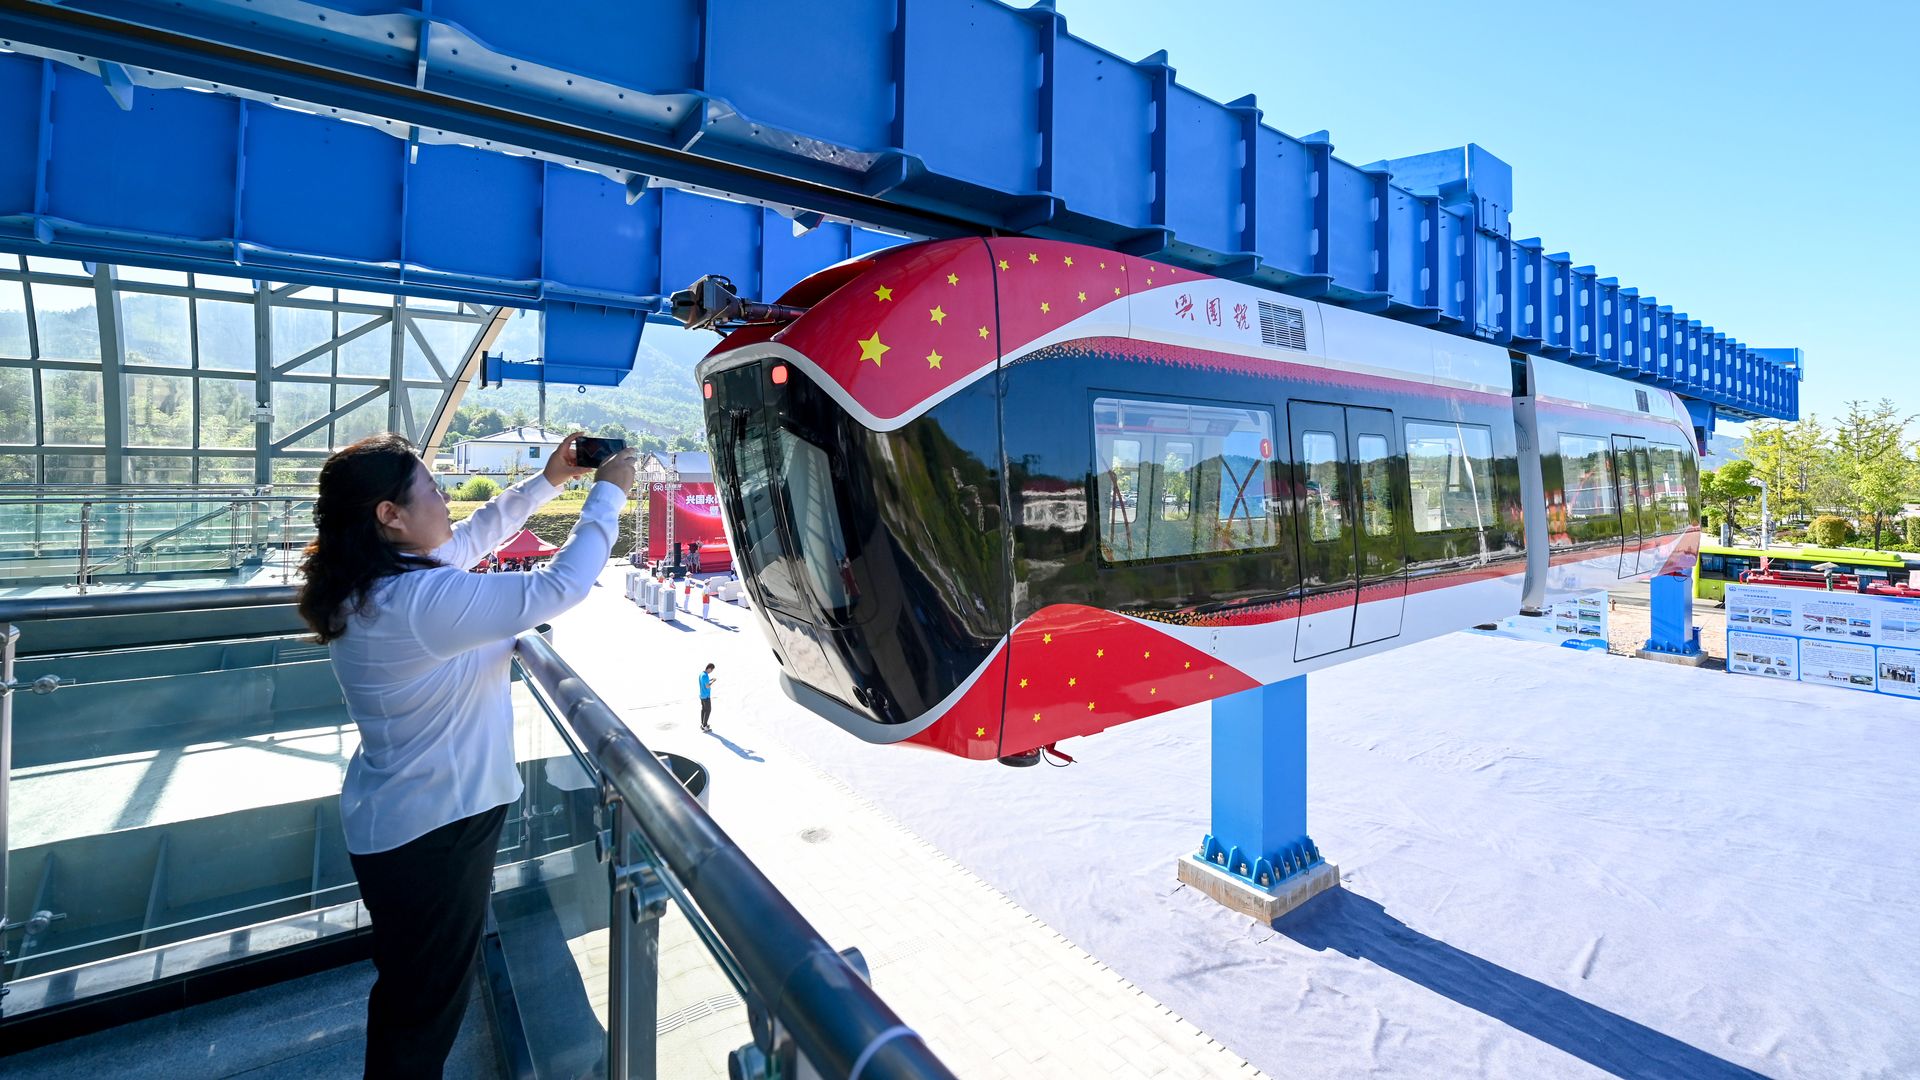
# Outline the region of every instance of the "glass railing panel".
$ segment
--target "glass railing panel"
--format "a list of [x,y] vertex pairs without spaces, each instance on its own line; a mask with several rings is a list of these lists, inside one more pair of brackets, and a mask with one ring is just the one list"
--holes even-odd
[[14,694],[13,759],[9,795],[9,917],[21,920],[42,909],[57,915],[42,931],[17,939],[5,977],[10,981],[342,904],[358,897],[338,820],[338,795],[347,762],[358,743],[323,648],[292,638],[210,642],[18,660],[15,676],[23,682],[56,674],[62,686],[51,694]]
[[[591,840],[559,852],[549,840],[546,854],[499,872],[518,887],[496,885],[495,904],[503,947],[535,1061],[546,1074],[571,1075],[602,1060],[615,972],[611,951],[623,946],[628,1049],[634,1075],[727,1078],[730,1053],[752,1042],[745,981],[719,937],[651,849],[629,814],[621,865],[638,870],[637,903],[623,896],[613,904],[610,869]],[[515,683],[516,748],[527,787],[517,828],[555,835],[563,804],[574,820],[591,823],[600,780],[590,760],[578,751],[543,696],[522,678]],[[502,849],[511,847],[517,824],[510,818]],[[610,918],[625,923],[621,934],[612,933]],[[600,825],[611,822],[612,809],[602,808]],[[568,802],[582,795],[593,801]]]
[[567,743],[542,699],[518,679],[513,685],[515,751],[525,789],[503,828],[494,885],[493,908],[501,946],[531,1057],[542,1076],[605,1075],[608,925],[612,896],[607,867],[597,858],[595,816],[599,779],[589,759]]
[[118,577],[237,569],[265,564],[290,565],[313,535],[311,494],[260,496],[145,493],[122,497],[104,491],[98,499],[67,495],[34,498],[0,493],[0,582],[75,582],[84,563],[90,582]]
[[[670,886],[668,902],[658,919],[658,946],[657,997],[650,1017],[634,1015],[631,1023],[641,1032],[650,1019],[655,1038],[656,1076],[727,1079],[728,1061],[734,1051],[753,1043],[745,983],[710,925],[684,892]],[[635,835],[634,842],[644,861],[663,877],[668,873]],[[635,993],[637,1008],[646,1008],[645,994]]]

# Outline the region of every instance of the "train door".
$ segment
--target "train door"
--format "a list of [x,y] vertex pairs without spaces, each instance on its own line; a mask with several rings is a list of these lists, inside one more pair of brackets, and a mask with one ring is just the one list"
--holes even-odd
[[[1401,460],[1390,411],[1294,401],[1288,407],[1294,462],[1294,489],[1303,589],[1300,601],[1295,660],[1301,660],[1398,635],[1404,599],[1406,557],[1403,537],[1394,520],[1395,462]],[[1358,613],[1363,591],[1370,603],[1364,617]]]
[[1621,546],[1617,574],[1621,577],[1630,577],[1639,572],[1640,552],[1653,532],[1652,509],[1640,496],[1647,487],[1648,464],[1645,438],[1616,435],[1612,439],[1615,463],[1615,473],[1621,518]]

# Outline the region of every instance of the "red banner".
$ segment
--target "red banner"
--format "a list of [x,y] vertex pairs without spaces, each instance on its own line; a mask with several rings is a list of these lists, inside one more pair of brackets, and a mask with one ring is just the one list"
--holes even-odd
[[[703,547],[702,571],[724,570],[730,567],[718,497],[712,483],[682,483],[673,494],[673,537],[684,553],[691,542],[699,542]],[[670,558],[667,543],[667,492],[655,487],[649,494],[648,558],[652,560]]]

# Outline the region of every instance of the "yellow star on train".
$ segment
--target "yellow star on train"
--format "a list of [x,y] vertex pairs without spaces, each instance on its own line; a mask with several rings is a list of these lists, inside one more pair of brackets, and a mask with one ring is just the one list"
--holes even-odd
[[882,285],[876,289],[875,294],[878,301],[890,301],[892,298],[892,291],[890,287]]
[[976,728],[976,737],[984,737],[986,732],[983,726]]
[[1065,266],[1070,267],[1074,265],[1073,259],[1071,255],[1063,256],[1063,261]]
[[946,314],[941,306],[936,306],[930,310],[930,321],[942,325]]
[[957,286],[959,280],[958,275],[950,272],[947,276],[947,281],[950,286]]
[[890,351],[890,347],[881,342],[878,331],[869,339],[859,341],[861,352],[860,361],[872,360],[877,367],[881,366],[884,353]]
[[978,330],[978,335],[981,339],[985,339],[989,337],[989,329],[985,326],[981,326]]
[[1043,301],[1040,305],[1041,312],[1044,314],[1050,313],[1050,303]]
[[1089,701],[1086,706],[1088,711],[1093,711],[1095,708],[1095,702]]
[[1021,688],[1026,688],[1030,681],[1026,678],[1022,678],[1019,684]]
[[1043,644],[1050,644],[1052,640],[1052,636],[1049,632],[1043,635]]
[[941,368],[941,363],[944,357],[936,351],[930,351],[926,358],[930,370]]
[[1037,264],[1038,258],[1036,253],[1028,252],[1027,258],[1030,264]]
[[1077,295],[1078,301],[1084,303],[1088,297],[1084,291],[1079,291]]
[[1038,723],[1041,721],[1042,717],[1040,713],[1035,713],[1032,718],[1033,722]]
[[1003,259],[998,261],[997,265],[999,270],[1006,271],[1010,269],[1008,262]]
[[1073,687],[1077,685],[1077,677],[1069,677],[1069,688]]

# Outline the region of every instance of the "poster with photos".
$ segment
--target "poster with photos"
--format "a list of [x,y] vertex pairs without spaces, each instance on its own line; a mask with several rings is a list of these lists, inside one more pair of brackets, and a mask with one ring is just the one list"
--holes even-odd
[[[1731,584],[1726,587],[1727,669],[1730,673],[1812,683],[1910,697],[1920,697],[1920,599],[1811,588]],[[1781,643],[1793,646],[1791,653]]]

